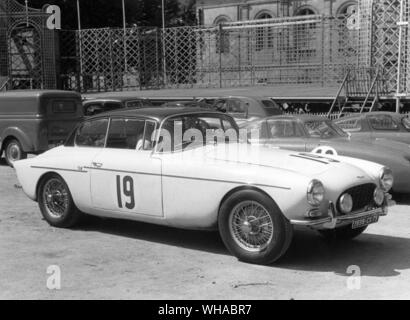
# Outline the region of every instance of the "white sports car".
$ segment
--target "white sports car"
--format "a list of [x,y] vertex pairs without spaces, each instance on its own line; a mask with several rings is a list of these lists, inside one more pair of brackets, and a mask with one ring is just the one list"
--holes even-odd
[[96,116],[81,123],[62,146],[51,150],[35,158],[16,162],[15,167],[20,182],[27,196],[37,202],[44,217],[51,226],[66,228],[74,226],[84,214],[106,217],[134,220],[186,229],[218,229],[227,248],[242,261],[267,265],[279,259],[287,250],[293,237],[293,224],[317,229],[323,236],[347,239],[360,235],[368,225],[378,221],[380,216],[386,215],[390,197],[388,193],[394,183],[390,170],[372,162],[343,157],[329,157],[306,153],[298,153],[252,146],[241,141],[237,125],[231,116],[202,109],[156,108],[148,109],[116,111]]

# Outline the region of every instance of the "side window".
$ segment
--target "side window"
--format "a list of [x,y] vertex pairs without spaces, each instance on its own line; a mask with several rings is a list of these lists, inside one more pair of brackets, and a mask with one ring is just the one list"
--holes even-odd
[[74,145],[80,147],[90,147],[103,148],[105,144],[107,130],[108,124],[108,118],[103,118],[105,119],[101,119],[84,122],[76,131],[74,139]]
[[248,140],[252,142],[256,142],[256,140],[263,139],[267,139],[269,138],[267,132],[268,132],[267,123],[268,122],[264,121],[251,126],[252,127],[247,128],[247,132]]
[[123,108],[122,104],[120,103],[112,102],[108,102],[104,104],[104,111],[108,111],[115,110]]
[[52,104],[52,109],[53,113],[76,113],[77,107],[77,102],[72,100],[66,100],[64,101],[53,101]]
[[119,149],[129,149],[136,150],[138,143],[143,140],[145,127],[145,121],[143,120],[122,118],[112,118],[111,121],[107,139],[107,143],[106,148]]
[[142,102],[138,100],[133,100],[135,101],[130,101],[126,102],[126,108],[141,108],[143,107]]
[[247,111],[246,109],[247,109],[245,105],[246,104],[241,101],[236,99],[233,99],[228,101],[228,112],[234,114],[238,114],[245,115]]
[[84,115],[87,116],[91,116],[104,112],[104,110],[102,105],[101,103],[93,104],[95,103],[86,105],[84,112]]
[[335,121],[335,124],[345,131],[350,132],[358,132],[362,130],[361,119],[359,118],[354,118],[350,119],[337,121]]
[[303,131],[302,130],[297,122],[293,120],[269,120],[268,123],[268,129],[269,133],[272,138],[284,138],[299,137],[303,137],[304,135]]
[[218,100],[215,105],[216,110],[221,112],[226,113],[228,111],[227,104],[226,100]]
[[368,119],[371,127],[375,130],[398,130],[398,125],[396,124],[391,116],[383,115],[378,115],[374,116],[369,116]]
[[402,123],[406,130],[410,131],[410,119],[409,117],[405,117],[402,119]]

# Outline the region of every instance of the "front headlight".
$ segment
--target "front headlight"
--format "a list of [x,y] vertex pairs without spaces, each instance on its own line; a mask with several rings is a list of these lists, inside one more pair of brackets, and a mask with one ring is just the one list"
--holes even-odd
[[341,196],[339,203],[339,207],[342,213],[344,214],[348,214],[352,212],[353,208],[354,205],[352,196],[349,194],[347,193]]
[[388,168],[383,168],[380,174],[380,184],[384,192],[389,192],[392,188],[394,183],[394,179],[392,171]]
[[318,180],[313,180],[309,185],[308,187],[307,196],[308,203],[313,206],[320,206],[324,200],[325,196],[325,189],[322,183]]

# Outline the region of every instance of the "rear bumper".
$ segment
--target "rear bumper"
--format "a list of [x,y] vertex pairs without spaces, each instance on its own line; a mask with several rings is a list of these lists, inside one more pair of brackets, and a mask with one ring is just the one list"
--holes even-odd
[[367,211],[348,215],[344,216],[337,216],[334,204],[332,202],[329,208],[328,217],[320,219],[314,220],[291,220],[291,224],[296,226],[300,226],[309,227],[315,229],[334,229],[340,226],[347,225],[354,222],[356,220],[376,215],[380,217],[387,216],[388,214],[388,206]]

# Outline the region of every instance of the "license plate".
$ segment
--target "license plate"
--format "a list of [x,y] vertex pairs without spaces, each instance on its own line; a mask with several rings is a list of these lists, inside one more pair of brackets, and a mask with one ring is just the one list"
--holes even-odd
[[377,223],[379,220],[379,216],[378,214],[374,214],[369,216],[368,216],[355,220],[352,225],[352,229],[356,229],[361,228],[367,226],[371,224]]

